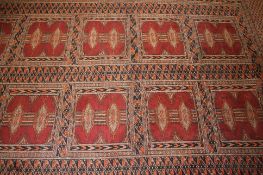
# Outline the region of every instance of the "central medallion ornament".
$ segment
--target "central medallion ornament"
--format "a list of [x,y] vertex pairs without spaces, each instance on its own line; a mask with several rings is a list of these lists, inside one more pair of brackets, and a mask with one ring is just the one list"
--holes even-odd
[[227,102],[224,102],[222,110],[223,117],[225,121],[225,123],[232,131],[234,128],[234,115],[232,110],[229,106]]
[[223,37],[226,43],[229,47],[233,47],[233,45],[234,43],[230,33],[229,33],[227,29],[224,29],[223,33]]
[[158,41],[158,37],[156,31],[154,29],[150,28],[148,35],[149,37],[149,41],[153,48],[154,46],[154,49],[157,45]]
[[92,29],[89,36],[89,43],[91,48],[94,48],[97,44],[98,35],[96,30],[97,29],[93,28]]
[[85,131],[87,132],[85,133],[89,133],[93,125],[94,117],[94,111],[91,106],[92,105],[88,104],[87,105],[83,113],[83,117],[84,123],[83,123]]
[[117,47],[118,39],[118,34],[115,28],[114,28],[110,31],[109,36],[109,42],[112,49],[115,49],[116,45]]
[[110,128],[111,132],[113,132],[114,133],[118,127],[119,123],[119,112],[117,107],[116,104],[112,104],[108,111],[108,124]]
[[31,42],[30,42],[33,49],[39,45],[39,43],[41,43],[42,34],[39,28],[37,28],[33,33],[31,37]]
[[171,45],[175,48],[177,44],[177,35],[174,29],[170,28],[168,32],[168,39]]
[[187,107],[184,103],[181,103],[180,107],[179,108],[179,116],[181,120],[181,123],[184,129],[187,131],[189,127],[191,124],[191,113]]
[[15,110],[13,113],[13,114],[12,118],[10,122],[10,126],[11,132],[12,134],[16,132],[21,122],[22,117],[23,113],[23,110],[21,105],[19,105]]
[[52,35],[51,40],[51,44],[53,48],[53,49],[57,47],[57,46],[60,42],[60,40],[61,32],[59,28],[58,27]]
[[255,112],[252,105],[248,102],[246,102],[246,107],[247,117],[249,122],[254,129],[255,129],[257,125],[256,116]]
[[38,134],[44,129],[46,121],[46,119],[48,115],[47,110],[44,104],[40,109],[37,114],[35,128],[37,134]]
[[164,105],[160,103],[157,108],[156,110],[157,120],[158,120],[157,122],[161,130],[164,131],[168,123],[168,121],[167,110]]
[[206,29],[205,32],[205,39],[209,47],[212,48],[214,45],[214,40],[213,35],[210,31]]

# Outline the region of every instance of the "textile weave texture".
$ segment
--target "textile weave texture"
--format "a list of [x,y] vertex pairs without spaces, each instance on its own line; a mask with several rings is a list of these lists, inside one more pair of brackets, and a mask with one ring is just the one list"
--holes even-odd
[[64,2],[59,0],[41,1],[21,0],[0,2],[0,174],[262,174],[263,167],[263,91],[261,67],[263,67],[263,12],[263,0],[203,0],[191,1],[187,0],[137,1],[120,0],[100,1],[73,0]]

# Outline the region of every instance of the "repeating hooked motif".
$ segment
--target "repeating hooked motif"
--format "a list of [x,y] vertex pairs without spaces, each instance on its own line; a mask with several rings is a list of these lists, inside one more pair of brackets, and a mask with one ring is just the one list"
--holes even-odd
[[135,2],[112,0],[108,2],[101,2],[78,0],[60,3],[59,1],[37,2],[12,0],[0,3],[0,167],[0,172],[4,174],[53,174],[70,173],[86,174],[260,174],[263,170],[262,150],[263,144],[263,123],[262,50],[259,19],[255,14],[261,14],[256,7],[258,0],[244,1],[222,0],[175,1],[171,0],[158,1],[145,1],[139,0]]

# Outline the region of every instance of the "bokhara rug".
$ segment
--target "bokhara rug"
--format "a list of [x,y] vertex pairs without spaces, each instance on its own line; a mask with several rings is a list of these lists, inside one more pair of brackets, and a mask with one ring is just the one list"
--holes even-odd
[[263,174],[263,91],[261,69],[263,62],[263,0],[179,0],[145,1],[111,0],[106,2],[74,0],[65,2],[54,0],[36,2],[29,0],[0,2],[0,167],[0,174]]

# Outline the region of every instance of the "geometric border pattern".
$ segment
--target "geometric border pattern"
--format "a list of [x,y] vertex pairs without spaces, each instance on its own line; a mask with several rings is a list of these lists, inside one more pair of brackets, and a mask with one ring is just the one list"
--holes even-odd
[[[1,124],[6,100],[8,99],[10,87],[21,87],[20,89],[30,90],[22,93],[40,93],[42,88],[48,91],[58,90],[58,117],[55,123],[55,133],[53,137],[54,141],[47,159],[38,153],[26,155],[20,152],[16,155],[4,155],[1,151],[0,166],[0,172],[5,174],[12,173],[75,173],[108,173],[121,171],[125,174],[144,174],[148,173],[177,174],[197,173],[216,174],[232,172],[234,174],[260,174],[263,170],[262,142],[246,143],[242,145],[242,149],[237,147],[240,143],[232,143],[231,151],[226,149],[226,143],[221,142],[213,103],[213,86],[219,89],[236,88],[244,89],[248,87],[258,92],[261,105],[263,101],[262,96],[263,84],[260,65],[255,63],[256,57],[262,55],[262,45],[257,37],[253,23],[251,19],[252,14],[246,9],[247,5],[242,1],[225,0],[221,1],[200,0],[196,1],[181,1],[165,0],[161,2],[143,1],[130,2],[126,0],[111,0],[107,3],[103,2],[77,0],[64,3],[59,3],[51,1],[36,3],[30,0],[24,0],[19,3],[15,0],[0,3],[0,14],[6,19],[10,19],[16,22],[13,29],[16,34],[12,35],[9,42],[14,44],[5,50],[5,58],[0,61],[0,120]],[[76,90],[82,86],[81,82],[97,88],[105,84],[105,87],[126,86],[132,106],[130,110],[131,120],[129,124],[130,133],[128,142],[130,152],[126,155],[117,154],[108,157],[92,155],[69,159],[72,146],[72,142],[74,123],[73,119],[75,102]],[[144,109],[145,91],[146,86],[153,86],[162,85],[183,87],[188,86],[194,86],[193,92],[197,109],[198,118],[202,128],[201,139],[202,147],[201,154],[189,154],[185,151],[181,154],[174,154],[152,155],[149,149],[148,135],[146,116]],[[126,28],[129,39],[127,46],[128,55],[120,64],[111,60],[105,64],[101,62],[89,64],[78,62],[81,55],[78,49],[80,27],[84,17],[94,16],[96,14],[104,18],[112,15],[124,17],[130,25]],[[33,63],[17,62],[20,57],[22,39],[25,33],[25,27],[31,17],[40,15],[49,17],[60,16],[70,17],[69,24],[70,28],[69,47],[65,54],[65,61],[57,63]],[[177,17],[185,37],[189,39],[185,45],[186,49],[185,62],[170,61],[159,63],[153,60],[143,64],[139,42],[141,38],[138,34],[139,20],[142,16],[153,15],[166,17]],[[238,30],[244,49],[244,59],[236,61],[232,61],[229,57],[223,57],[223,62],[207,61],[201,51],[194,22],[202,15],[205,18],[220,20],[225,19],[233,21]],[[23,149],[31,153],[32,147],[14,148],[19,152]],[[106,145],[105,149],[112,149]]]
[[230,172],[234,174],[242,173],[247,174],[260,174],[263,169],[263,157],[255,155],[249,156],[229,156],[219,155],[215,156],[197,156],[155,157],[139,157],[119,158],[97,159],[65,159],[59,160],[55,159],[51,160],[50,159],[34,160],[1,160],[0,163],[0,171],[3,173],[17,172],[18,173],[73,173],[85,174],[100,173],[112,173],[121,172],[125,174],[152,174],[156,173],[163,174],[177,174],[181,173],[184,174],[191,173],[210,174],[214,173],[219,174],[225,174]]

